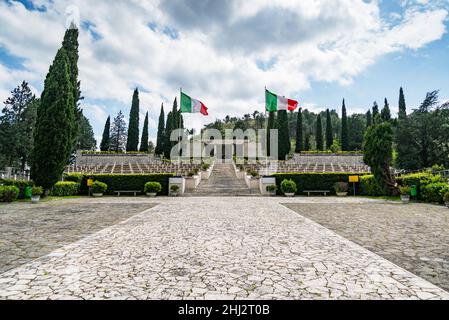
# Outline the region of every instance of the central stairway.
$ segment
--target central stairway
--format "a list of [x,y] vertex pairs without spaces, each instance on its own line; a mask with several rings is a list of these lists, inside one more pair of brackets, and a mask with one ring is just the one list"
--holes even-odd
[[214,166],[213,172],[208,180],[203,180],[197,188],[196,190],[186,195],[187,196],[253,196],[258,195],[254,192],[252,193],[243,179],[238,179],[233,164],[227,163],[216,163]]

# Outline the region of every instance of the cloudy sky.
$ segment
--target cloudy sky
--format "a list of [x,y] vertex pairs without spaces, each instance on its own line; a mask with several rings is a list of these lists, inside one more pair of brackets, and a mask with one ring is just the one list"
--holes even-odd
[[228,0],[94,0],[20,0],[0,0],[0,100],[4,101],[11,90],[24,79],[31,84],[36,94],[40,95],[45,76],[63,37],[68,18],[76,16],[80,27],[80,77],[84,97],[83,107],[94,128],[96,136],[100,138],[107,115],[115,116],[120,109],[128,116],[131,103],[132,92],[135,87],[140,88],[142,119],[146,111],[150,112],[152,138],[156,135],[157,120],[162,102],[169,109],[181,86],[192,97],[203,101],[210,108],[210,117],[206,118],[199,115],[188,115],[186,121],[187,127],[196,127],[227,115],[241,115],[264,109],[264,86],[282,95],[299,100],[302,105],[316,111],[327,108],[339,109],[344,96],[350,112],[365,112],[376,99],[380,104],[386,96],[396,113],[399,87],[403,85],[409,107],[416,107],[429,90],[441,89],[441,99],[449,99],[449,82],[446,74],[449,69],[449,36],[447,35],[449,0]]

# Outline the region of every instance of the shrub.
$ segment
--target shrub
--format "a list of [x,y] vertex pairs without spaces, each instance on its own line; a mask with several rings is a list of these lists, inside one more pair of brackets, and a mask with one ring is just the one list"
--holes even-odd
[[255,170],[253,170],[249,169],[248,171],[247,169],[247,174],[254,178],[258,178],[259,177],[259,173]]
[[79,193],[80,185],[79,183],[75,182],[67,181],[63,181],[65,182],[59,182],[55,184],[51,192],[52,197],[53,196],[60,197],[74,196],[78,194]]
[[408,186],[400,186],[399,188],[401,195],[410,195],[411,193],[411,188]]
[[107,184],[99,181],[95,181],[92,185],[91,189],[93,194],[103,194],[107,191],[108,187]]
[[292,180],[289,180],[285,179],[281,184],[281,190],[284,194],[291,193],[296,193],[297,191],[297,187],[296,183]]
[[374,177],[373,175],[368,175],[360,177],[360,194],[366,196],[375,196],[373,197],[386,195],[387,193]]
[[144,188],[144,192],[147,193],[159,193],[162,191],[162,187],[160,183],[156,182],[149,182],[145,184]]
[[443,199],[445,203],[449,203],[449,192],[447,192],[446,194],[445,192]]
[[[87,174],[82,176],[80,190],[80,194],[84,195],[88,195],[87,179],[92,179],[95,181],[100,181],[105,183],[109,186],[106,194],[113,195],[114,191],[127,190],[137,190],[144,193],[144,187],[147,182],[159,182],[162,187],[161,195],[168,195],[168,190],[169,178],[173,177],[173,174],[105,174],[87,175]],[[72,177],[74,174],[70,174],[66,177]],[[76,177],[80,174],[75,174]]]
[[348,192],[348,183],[344,182],[339,182],[334,185],[334,189],[336,192],[337,193],[343,193]]
[[207,171],[210,167],[210,164],[206,163],[203,163],[201,168],[202,168],[203,171]]
[[397,179],[398,183],[403,186],[408,186],[410,187],[414,185],[417,187],[418,197],[419,200],[424,200],[422,193],[422,189],[427,185],[435,183],[443,183],[445,182],[444,178],[440,175],[435,175],[428,172],[419,173],[404,175]]
[[4,179],[0,179],[0,184],[2,184],[6,186],[14,186],[18,188],[19,190],[18,200],[19,199],[25,199],[25,189],[28,187],[33,187],[34,185],[33,181],[20,180]]
[[179,187],[178,185],[172,185],[170,188],[171,192],[176,193],[178,192],[180,188]]
[[71,173],[73,174],[68,174],[64,175],[64,181],[73,182],[75,182],[81,184],[83,180],[84,176],[83,174],[75,173]]
[[433,183],[426,185],[422,188],[422,199],[427,202],[432,203],[442,203],[444,202],[443,197],[448,191],[449,193],[449,185],[446,183],[438,182],[440,183]]
[[18,197],[20,192],[19,188],[15,186],[0,186],[0,202],[5,202],[9,203],[14,201],[17,200]]
[[285,173],[287,174],[282,173],[273,175],[276,179],[276,183],[279,190],[283,179],[292,180],[297,184],[298,193],[301,193],[305,190],[334,190],[335,183],[345,181],[349,181],[349,176],[355,175],[350,173]]
[[32,195],[35,196],[42,196],[44,192],[43,188],[41,187],[33,187],[32,190]]
[[269,185],[266,187],[266,191],[272,193],[277,191],[278,189],[276,185]]

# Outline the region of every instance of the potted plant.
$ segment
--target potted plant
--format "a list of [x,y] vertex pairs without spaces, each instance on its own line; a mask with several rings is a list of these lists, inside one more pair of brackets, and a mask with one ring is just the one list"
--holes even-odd
[[92,185],[91,189],[93,198],[94,197],[102,197],[103,195],[106,191],[108,187],[107,184],[104,183],[99,181],[95,181]]
[[266,191],[271,195],[269,196],[276,196],[277,189],[278,189],[276,185],[269,185],[266,187]]
[[43,188],[41,187],[33,187],[32,189],[32,193],[31,200],[33,204],[35,204],[39,203],[41,197],[43,193]]
[[180,189],[178,185],[173,185],[170,187],[171,195],[171,196],[176,197],[178,196],[179,189]]
[[443,199],[447,207],[449,208],[449,192],[447,192],[443,197]]
[[296,183],[292,180],[284,180],[281,184],[281,191],[288,197],[294,197],[297,191],[297,187]]
[[410,198],[411,188],[408,186],[400,186],[399,188],[401,196],[401,199],[404,204],[408,204],[410,202]]
[[158,193],[159,193],[162,191],[162,187],[160,183],[158,182],[147,182],[144,187],[144,191],[148,197],[156,197]]
[[346,197],[348,194],[348,183],[343,182],[339,182],[334,185],[334,188],[338,197]]

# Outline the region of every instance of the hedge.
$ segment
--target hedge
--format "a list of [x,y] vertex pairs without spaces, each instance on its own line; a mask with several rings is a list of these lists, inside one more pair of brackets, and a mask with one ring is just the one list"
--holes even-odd
[[[327,190],[334,194],[335,194],[334,184],[338,182],[349,182],[349,177],[357,175],[352,173],[284,173],[272,175],[276,178],[276,184],[278,188],[278,194],[281,189],[281,183],[285,180],[291,180],[295,182],[297,186],[297,195],[303,194],[305,190]],[[358,187],[356,183],[356,193],[359,193]],[[351,193],[352,195],[352,183],[350,186]]]
[[397,179],[398,184],[404,186],[411,186],[415,185],[417,187],[418,195],[418,199],[426,201],[423,197],[423,188],[429,184],[438,183],[446,183],[445,179],[441,175],[437,175],[430,173],[416,173],[412,174],[404,175],[398,178]]
[[34,186],[34,182],[33,181],[19,180],[3,179],[0,179],[0,185],[10,186],[14,186],[18,188],[19,190],[18,200],[19,199],[25,199],[25,188],[28,187],[32,187]]
[[5,202],[9,203],[14,201],[17,200],[19,193],[20,192],[18,187],[14,186],[0,186],[0,202]]
[[379,196],[383,196],[387,193],[386,192],[378,183],[375,179],[373,175],[368,175],[360,177],[360,194],[366,196],[372,196],[376,197]]
[[51,192],[52,197],[53,196],[62,197],[73,196],[77,195],[79,193],[80,185],[79,183],[75,182],[67,181],[63,181],[65,182],[59,182],[55,184]]
[[161,195],[168,195],[169,178],[173,177],[173,174],[99,174],[91,175],[69,174],[65,176],[65,181],[80,181],[81,186],[80,189],[80,194],[87,195],[88,193],[87,181],[89,178],[95,181],[99,181],[107,184],[108,189],[106,194],[113,195],[115,191],[128,190],[138,190],[144,193],[144,187],[147,182],[159,182],[162,187]]
[[444,203],[443,199],[445,194],[449,192],[449,186],[447,183],[441,182],[437,182],[439,183],[433,183],[426,185],[422,187],[422,199],[427,202],[432,203]]

